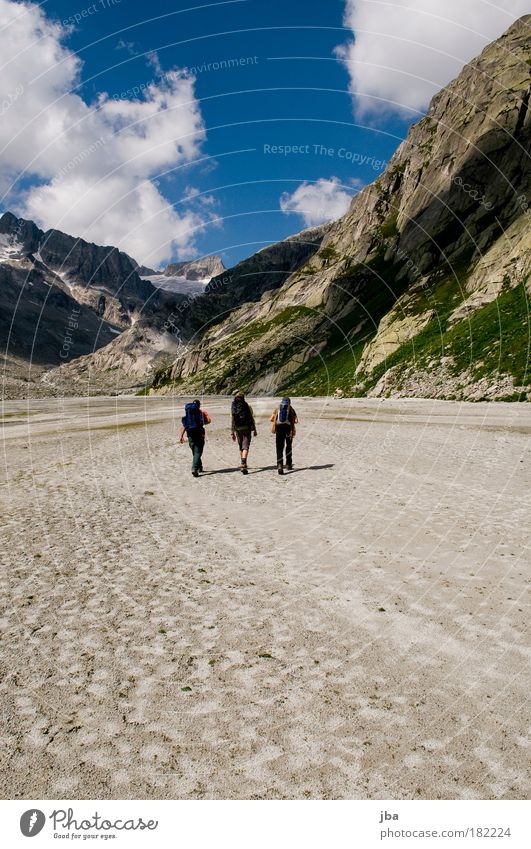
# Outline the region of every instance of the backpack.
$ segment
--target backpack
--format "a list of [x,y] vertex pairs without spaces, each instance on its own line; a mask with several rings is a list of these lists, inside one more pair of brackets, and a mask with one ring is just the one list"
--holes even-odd
[[240,428],[251,427],[251,416],[248,404],[243,397],[236,397],[233,401],[231,411],[233,418],[235,427]]
[[278,409],[277,420],[277,424],[285,425],[290,424],[289,416],[290,410],[290,403],[289,399],[285,398],[281,401]]
[[186,431],[202,429],[204,424],[204,418],[199,406],[193,402],[185,404],[185,415],[182,420],[182,423]]

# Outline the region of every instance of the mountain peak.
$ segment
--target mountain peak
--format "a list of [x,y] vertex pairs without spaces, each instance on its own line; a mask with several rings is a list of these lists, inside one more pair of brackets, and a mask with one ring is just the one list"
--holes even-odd
[[18,224],[18,220],[14,214],[9,211],[5,211],[0,218],[0,232],[4,233],[8,232]]
[[221,258],[217,255],[210,255],[194,260],[169,264],[163,272],[164,276],[173,277],[179,276],[184,277],[188,280],[208,280],[226,270]]

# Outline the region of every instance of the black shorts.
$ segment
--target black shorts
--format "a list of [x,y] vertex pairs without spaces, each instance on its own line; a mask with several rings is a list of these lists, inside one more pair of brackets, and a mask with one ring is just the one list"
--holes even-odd
[[240,451],[249,450],[252,437],[252,432],[250,429],[243,431],[236,431],[236,435]]

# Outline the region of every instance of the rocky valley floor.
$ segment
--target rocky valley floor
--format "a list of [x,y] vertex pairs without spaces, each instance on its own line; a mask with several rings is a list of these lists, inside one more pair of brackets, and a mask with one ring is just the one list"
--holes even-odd
[[295,445],[295,471],[281,478],[275,473],[270,399],[254,399],[260,435],[252,444],[249,476],[241,476],[229,434],[228,399],[205,399],[212,418],[204,459],[207,473],[198,480],[191,478],[189,446],[176,444],[182,402],[165,397],[14,401],[2,405],[1,556],[1,796],[11,798],[521,798],[529,795],[528,678],[528,621],[531,408],[523,404],[471,404],[414,400],[296,400],[300,423]]

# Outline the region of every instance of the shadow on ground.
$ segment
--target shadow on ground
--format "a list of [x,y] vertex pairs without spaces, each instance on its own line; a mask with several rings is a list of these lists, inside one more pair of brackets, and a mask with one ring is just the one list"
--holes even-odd
[[[295,468],[289,471],[285,470],[284,474],[288,475],[298,472],[313,470],[323,470],[333,468],[335,464],[331,463],[329,464],[319,465]],[[206,476],[219,474],[236,473],[241,473],[240,466],[236,467],[232,467],[207,471],[201,473],[201,476]],[[267,471],[276,471],[277,467],[276,465],[268,465],[270,466],[255,468],[256,469],[250,468],[248,473],[251,475]]]

